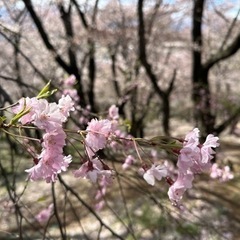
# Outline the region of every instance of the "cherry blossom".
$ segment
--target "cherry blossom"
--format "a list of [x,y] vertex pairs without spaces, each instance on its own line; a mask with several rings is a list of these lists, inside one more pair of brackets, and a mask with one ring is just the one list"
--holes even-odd
[[72,159],[71,155],[65,156],[61,155],[57,155],[55,156],[45,150],[44,149],[40,155],[39,155],[37,164],[31,168],[25,170],[29,175],[30,180],[33,181],[44,179],[47,182],[55,182],[57,178],[57,174],[61,173],[62,171],[66,171]]
[[234,178],[234,175],[231,170],[229,166],[224,166],[223,169],[220,168],[217,163],[214,163],[211,168],[210,177],[215,179],[219,179],[220,181],[225,182],[230,180]]
[[32,122],[33,121],[33,117],[35,113],[33,110],[38,104],[38,99],[36,97],[32,98],[26,97],[27,98],[22,98],[18,101],[18,105],[13,107],[12,109],[13,113],[17,114],[24,110],[28,110],[29,112],[20,118],[19,121],[24,125]]
[[64,95],[59,99],[58,106],[61,112],[66,118],[69,117],[70,113],[70,111],[74,111],[75,110],[74,106],[74,102],[70,96],[68,95],[64,96]]
[[112,131],[112,128],[111,121],[107,120],[108,119],[102,120],[92,119],[88,124],[88,126],[86,130],[88,132],[86,138],[85,137],[86,149],[89,157],[90,157],[94,156],[96,152],[97,151],[104,148],[106,146],[107,140],[109,136]]
[[123,169],[127,169],[128,168],[135,162],[137,161],[135,159],[132,155],[128,155],[125,160],[124,164],[122,166]]
[[192,186],[192,182],[194,178],[194,177],[193,173],[189,171],[185,174],[179,173],[178,176],[177,180],[170,186],[168,193],[169,199],[171,200],[173,204],[178,205],[180,200],[181,200],[183,195],[186,190],[191,188]]
[[35,160],[36,165],[29,169],[24,170],[29,173],[29,178],[34,181],[40,179],[44,179],[48,182],[55,181],[59,173],[66,170],[72,160],[72,156],[63,156],[63,147],[67,144],[65,143],[66,135],[64,131],[63,132],[62,124],[66,121],[69,116],[69,112],[74,110],[74,105],[72,99],[68,96],[62,96],[58,104],[54,103],[48,103],[47,99],[28,98],[25,100],[21,99],[18,107],[12,111],[17,112],[24,107],[29,108],[29,112],[18,120],[23,123],[32,123],[38,128],[44,130],[42,146],[43,148],[40,155]]
[[109,108],[108,112],[109,118],[115,120],[117,120],[119,117],[119,112],[118,114],[119,109],[115,106],[117,105],[113,105]]
[[209,134],[206,139],[206,140],[203,144],[201,148],[201,152],[202,162],[205,163],[209,162],[213,157],[212,155],[215,153],[212,148],[215,148],[219,146],[219,143],[217,142],[219,139],[218,137],[214,137],[214,135],[210,134]]
[[99,160],[96,158],[92,160],[89,160],[81,165],[81,167],[73,172],[75,177],[78,178],[80,177],[85,179],[89,179],[91,182],[96,183],[98,178],[101,176],[104,176],[108,178],[110,182],[110,178],[112,177],[113,172],[109,169],[104,169],[104,167],[100,160]]
[[155,183],[155,178],[160,181],[162,178],[167,176],[167,170],[165,166],[163,165],[159,165],[153,164],[150,169],[145,170],[145,167],[139,170],[140,174],[142,173],[143,175],[143,177],[147,183],[153,186]]
[[64,86],[68,86],[73,87],[74,85],[75,83],[76,85],[76,77],[74,75],[70,75],[67,79],[65,79],[63,83],[64,83]]
[[199,130],[196,128],[191,131],[191,132],[187,134],[183,143],[183,147],[180,151],[178,158],[177,166],[182,173],[186,173],[189,169],[190,170],[194,173],[201,173],[205,171],[209,171],[212,165],[210,161],[213,157],[214,151],[212,148],[216,148],[220,144],[217,142],[219,138],[215,137],[211,134],[207,136],[206,141],[201,146],[199,143]]
[[35,218],[39,223],[43,223],[49,220],[49,219],[53,213],[53,204],[50,204],[48,208],[44,209],[35,216]]

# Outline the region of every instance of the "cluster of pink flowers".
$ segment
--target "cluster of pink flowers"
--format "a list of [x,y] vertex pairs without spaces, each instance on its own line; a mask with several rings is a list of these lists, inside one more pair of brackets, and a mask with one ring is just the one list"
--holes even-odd
[[180,150],[177,163],[178,169],[178,175],[177,179],[170,187],[168,193],[169,198],[173,204],[178,206],[181,199],[183,195],[186,190],[192,187],[192,183],[195,175],[203,172],[210,171],[212,165],[211,160],[213,157],[214,152],[212,148],[215,148],[219,146],[218,139],[220,138],[215,137],[211,134],[207,136],[206,141],[202,144],[200,144],[199,139],[199,129],[195,128],[191,132],[187,134],[183,143],[183,148]]
[[[87,134],[84,141],[85,145],[86,152],[89,159],[83,163],[78,170],[74,171],[74,176],[78,178],[79,177],[88,179],[92,182],[95,183],[104,176],[106,178],[110,179],[112,175],[113,171],[111,171],[109,167],[100,159],[96,156],[98,151],[106,147],[107,144],[110,139],[116,128],[116,123],[111,120],[105,119],[104,120],[92,119],[88,124],[86,130]],[[111,115],[116,119],[116,115],[118,114],[118,110],[116,108]]]
[[[72,156],[64,156],[63,149],[66,144],[66,134],[63,129],[63,125],[67,120],[71,111],[75,111],[73,99],[68,95],[61,97],[58,103],[48,103],[46,99],[30,98],[24,98],[19,101],[19,105],[12,110],[16,113],[21,113],[24,109],[25,113],[19,120],[22,124],[33,124],[39,129],[44,131],[41,144],[42,150],[40,154],[34,159],[35,165],[31,168],[26,170],[29,174],[29,178],[32,180],[44,179],[48,182],[53,182],[57,179],[57,175],[67,169],[72,160]],[[195,175],[204,172],[211,171],[211,178],[220,178],[224,181],[234,178],[229,168],[220,169],[216,164],[212,165],[211,161],[215,153],[213,149],[219,146],[218,139],[211,134],[207,136],[206,141],[201,145],[199,141],[199,130],[196,128],[185,136],[181,150],[178,151],[177,172],[177,176],[174,182],[173,170],[169,168],[169,164],[158,164],[156,152],[151,152],[153,159],[151,166],[143,163],[139,171],[145,181],[152,186],[155,185],[156,180],[160,181],[163,177],[170,185],[168,192],[169,198],[174,205],[178,206],[186,190],[191,188]],[[105,148],[108,144],[111,147],[116,148],[117,141],[123,143],[125,142],[132,146],[136,147],[128,136],[119,130],[119,118],[118,109],[114,104],[109,108],[108,119],[92,119],[88,124],[86,131],[86,136],[83,141],[87,157],[83,161],[78,170],[73,171],[74,177],[88,179],[93,183],[97,183],[100,188],[96,196],[96,200],[98,201],[97,208],[103,207],[103,198],[106,193],[107,186],[111,184],[114,173],[98,155],[98,151]],[[136,162],[134,155],[128,155],[122,167],[125,170]],[[71,76],[65,83],[70,86],[74,85],[75,78]]]
[[65,141],[66,135],[63,129],[63,123],[66,122],[68,117],[69,117],[70,111],[74,111],[74,104],[71,98],[67,95],[68,96],[62,96],[58,103],[49,103],[46,99],[28,98],[24,98],[19,101],[19,105],[12,110],[17,113],[26,108],[29,112],[18,120],[23,124],[34,124],[37,128],[45,131],[43,137],[42,146],[42,150],[35,160],[36,165],[31,168],[26,170],[29,174],[29,178],[32,180],[44,179],[48,182],[55,181],[59,173],[66,170],[72,160],[72,156],[64,156],[63,152],[63,148],[66,144]]
[[106,194],[107,190],[108,187],[112,185],[112,180],[114,179],[107,176],[108,175],[103,175],[100,180],[99,183],[99,188],[96,194],[95,199],[97,202],[95,206],[96,211],[97,210],[101,210],[105,204],[105,200],[104,198]]
[[74,86],[76,83],[76,77],[74,75],[70,75],[68,78],[62,81],[63,93],[63,95],[69,95],[76,103],[80,101],[79,96],[76,89],[75,90]]
[[219,167],[217,163],[214,163],[211,168],[211,172],[210,174],[211,178],[215,179],[219,179],[221,182],[225,182],[230,180],[234,178],[234,175],[229,166],[225,166],[222,168]]

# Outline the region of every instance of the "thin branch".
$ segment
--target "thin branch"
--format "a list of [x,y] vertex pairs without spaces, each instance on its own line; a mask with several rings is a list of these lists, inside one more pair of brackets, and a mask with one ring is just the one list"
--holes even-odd
[[89,25],[86,19],[85,14],[81,11],[80,7],[77,2],[76,0],[71,0],[71,1],[75,6],[80,19],[81,19],[81,21],[85,29],[88,29],[89,27]]
[[93,209],[79,196],[77,192],[74,191],[71,187],[67,185],[60,175],[58,177],[61,183],[65,188],[68,191],[78,199],[84,206],[99,222],[99,223],[111,232],[113,236],[114,236],[122,240],[124,240],[124,238],[118,234],[111,228],[106,224],[103,221]]
[[46,47],[52,54],[55,59],[58,63],[68,74],[72,74],[72,72],[69,66],[60,56],[57,52],[57,51],[51,43],[47,34],[40,19],[37,15],[33,7],[32,2],[31,0],[23,0],[23,1],[35,24],[42,39]]
[[138,3],[138,12],[139,24],[138,28],[139,46],[139,58],[146,71],[147,74],[150,79],[153,86],[158,95],[162,97],[164,94],[164,93],[157,83],[157,77],[152,70],[152,66],[149,63],[147,59],[146,48],[145,29],[144,19],[143,10],[143,1],[145,0],[139,0]]
[[63,228],[58,212],[56,200],[55,188],[55,184],[53,182],[52,184],[52,193],[54,208],[54,214],[57,220],[57,221],[61,235],[61,236],[63,240],[67,239],[67,238],[63,230]]
[[222,44],[220,48],[220,51],[223,50],[224,47],[227,41],[230,36],[233,29],[237,21],[238,17],[240,13],[240,7],[237,14],[238,15],[236,15],[231,24],[229,28],[228,29],[227,33]]
[[240,32],[239,32],[235,39],[232,42],[225,50],[221,50],[217,52],[214,56],[210,57],[211,58],[207,60],[206,63],[203,64],[203,68],[207,71],[217,63],[233,55],[239,50],[240,46]]

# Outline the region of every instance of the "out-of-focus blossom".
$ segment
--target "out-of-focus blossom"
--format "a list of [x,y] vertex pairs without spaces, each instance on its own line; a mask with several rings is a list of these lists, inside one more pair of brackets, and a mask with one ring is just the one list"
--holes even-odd
[[65,79],[63,83],[65,87],[66,86],[73,87],[74,85],[75,83],[76,85],[76,77],[74,75],[70,75],[67,79]]
[[210,177],[215,179],[219,179],[220,181],[225,182],[230,180],[234,178],[234,175],[229,166],[224,166],[223,169],[219,167],[217,163],[214,163],[211,168]]
[[123,169],[127,169],[128,168],[136,161],[134,157],[132,155],[128,155],[124,162],[124,164],[122,166]]
[[117,105],[113,105],[109,108],[108,112],[109,118],[115,120],[117,120],[119,118],[119,114],[118,111],[119,111],[118,107],[115,106]]
[[44,209],[38,213],[35,217],[35,218],[39,223],[43,223],[48,221],[51,216],[53,212],[53,204],[50,204],[48,208]]

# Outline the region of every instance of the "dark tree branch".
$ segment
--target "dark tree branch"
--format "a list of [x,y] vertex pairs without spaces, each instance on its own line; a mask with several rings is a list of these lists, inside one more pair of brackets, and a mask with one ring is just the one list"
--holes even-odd
[[118,49],[118,45],[120,44],[115,44],[117,45],[113,47],[111,46],[108,47],[109,53],[111,60],[111,65],[112,79],[115,91],[118,98],[122,97],[121,96],[120,88],[118,82],[117,83],[117,78],[116,61],[116,57]]
[[175,81],[176,79],[177,71],[178,70],[174,69],[172,79],[171,77],[170,83],[166,92],[167,95],[169,96],[173,90],[174,88]]
[[[34,64],[28,56],[26,56],[24,52],[19,48],[18,51],[19,53],[26,61],[33,69],[42,79],[46,84],[48,81],[45,76]],[[2,32],[0,32],[1,35],[14,47],[15,47],[15,43],[12,39],[12,38],[7,36],[7,35]]]
[[83,25],[85,29],[88,29],[89,27],[89,25],[86,19],[85,14],[81,11],[80,7],[77,2],[76,0],[71,0],[71,1],[75,6],[80,19],[81,19]]
[[199,76],[201,76],[202,66],[202,28],[202,22],[203,12],[205,0],[194,0],[195,4],[194,3],[193,16],[192,15],[193,21],[192,34],[193,48],[192,52],[193,58],[192,77],[194,84],[198,82]]
[[55,59],[58,63],[68,74],[72,74],[71,69],[67,63],[63,60],[57,52],[53,45],[52,45],[46,32],[40,19],[37,15],[33,7],[31,0],[23,0],[24,3],[34,22],[43,41],[47,49],[51,52]]
[[225,50],[221,50],[221,48],[219,52],[216,53],[216,54],[206,61],[207,62],[203,64],[203,68],[207,71],[211,68],[217,63],[233,55],[239,50],[240,46],[240,31],[233,41]]
[[[10,96],[0,85],[0,104],[3,106],[0,106],[1,107],[3,107],[6,101],[7,102],[11,104],[13,104],[12,98]],[[3,99],[2,101],[1,97],[2,95]]]
[[71,18],[71,5],[70,3],[67,11],[66,11],[63,5],[63,3],[58,3],[58,7],[61,17],[65,30],[68,42],[68,53],[70,64],[70,65],[74,70],[72,71],[79,73],[79,70],[77,64],[76,56],[74,47],[74,43],[73,38],[74,40],[74,33]]
[[240,13],[240,7],[239,9],[236,16],[235,17],[232,22],[228,30],[221,46],[219,51],[223,50],[224,47],[231,34],[234,27],[238,19],[238,17]]
[[227,119],[219,125],[215,127],[215,134],[219,134],[223,132],[230,124],[240,116],[240,107],[238,108],[237,108],[233,114]]
[[139,58],[146,71],[147,74],[150,79],[153,86],[158,95],[163,96],[164,94],[164,93],[157,83],[157,77],[152,70],[152,66],[149,63],[147,59],[146,48],[145,29],[144,19],[143,10],[143,4],[144,0],[139,0],[138,3],[138,12],[139,24],[138,28],[139,46]]
[[155,19],[156,19],[159,8],[161,5],[163,1],[161,0],[160,0],[156,1],[153,11],[153,15],[152,13],[150,20],[149,21],[148,27],[148,30],[146,31],[148,36],[150,36],[152,32],[153,27]]
[[[53,56],[55,60],[63,70],[67,72],[69,75],[74,74],[76,78],[78,81],[77,87],[78,95],[80,96],[81,102],[80,102],[82,106],[86,106],[86,104],[83,87],[82,84],[81,75],[80,73],[76,67],[76,65],[70,65],[65,62],[57,52],[57,51],[53,45],[52,45],[46,32],[40,19],[37,15],[33,7],[31,0],[23,0],[24,3],[33,20],[42,39],[46,47]],[[73,57],[72,60],[70,55],[70,57],[70,64],[75,61]]]

